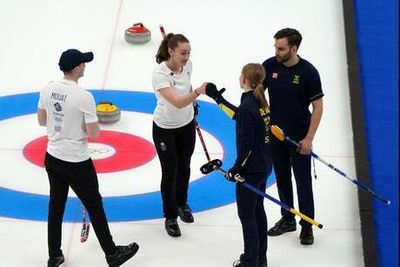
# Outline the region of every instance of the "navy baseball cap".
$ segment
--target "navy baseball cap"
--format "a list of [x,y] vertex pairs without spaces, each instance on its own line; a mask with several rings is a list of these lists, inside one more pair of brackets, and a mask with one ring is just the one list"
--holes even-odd
[[76,49],[69,49],[65,51],[64,51],[61,56],[59,60],[59,64],[60,70],[65,71],[69,71],[71,70],[82,63],[90,62],[92,61],[94,56],[92,52],[89,52],[83,53]]

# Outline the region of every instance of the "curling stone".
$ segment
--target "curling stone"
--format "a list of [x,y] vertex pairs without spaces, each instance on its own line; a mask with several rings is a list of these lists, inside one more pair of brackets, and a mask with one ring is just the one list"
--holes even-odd
[[134,23],[133,26],[125,30],[125,36],[124,34],[125,39],[128,43],[137,44],[142,44],[147,42],[150,41],[151,37],[151,32],[141,23]]
[[96,110],[97,116],[100,123],[113,123],[119,121],[121,116],[121,112],[119,108],[112,103],[110,102],[100,102],[98,106],[97,104]]

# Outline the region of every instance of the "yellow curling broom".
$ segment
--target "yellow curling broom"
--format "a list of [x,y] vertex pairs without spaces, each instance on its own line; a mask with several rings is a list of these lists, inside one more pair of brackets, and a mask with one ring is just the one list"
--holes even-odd
[[[264,197],[268,199],[288,211],[298,216],[304,220],[315,226],[316,226],[321,229],[323,228],[323,225],[295,209],[280,201],[260,190],[256,187],[244,181],[246,180],[238,174],[236,174],[233,178],[235,179],[236,183],[237,183],[245,187],[259,195]],[[215,170],[217,170],[223,174],[225,176],[227,172],[221,168],[222,162],[216,162],[217,164],[216,165],[214,161],[210,161],[202,166],[200,170],[203,174],[207,174]]]

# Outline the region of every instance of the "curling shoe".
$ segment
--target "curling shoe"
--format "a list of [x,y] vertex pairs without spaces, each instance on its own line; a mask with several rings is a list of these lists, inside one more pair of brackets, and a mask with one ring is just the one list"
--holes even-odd
[[64,263],[65,259],[63,254],[59,255],[61,256],[53,257],[51,257],[49,258],[47,263],[47,267],[57,267]]
[[109,267],[118,267],[131,258],[136,254],[139,248],[138,244],[134,242],[133,242],[128,245],[124,246],[116,246],[116,251],[114,254],[106,256],[106,260],[108,264]]
[[259,265],[257,261],[249,262],[250,261],[246,261],[242,258],[244,258],[244,254],[242,254],[239,259],[234,262],[233,263],[233,267],[258,267]]
[[270,236],[278,236],[288,232],[296,231],[296,222],[295,220],[290,222],[286,221],[283,217],[275,224],[275,226],[268,230],[267,235]]
[[257,267],[262,265],[257,265],[257,263],[253,263],[253,264],[245,262],[241,260],[237,260],[233,263],[233,267]]
[[166,219],[165,222],[165,228],[169,236],[170,235],[172,237],[177,237],[181,236],[181,232],[178,224],[176,219]]
[[192,223],[194,222],[194,218],[192,214],[191,208],[186,204],[187,205],[179,206],[177,207],[177,211],[180,218],[183,222],[188,223]]
[[300,244],[305,245],[312,245],[314,242],[313,229],[311,227],[309,228],[302,227],[302,229],[299,237],[300,241]]

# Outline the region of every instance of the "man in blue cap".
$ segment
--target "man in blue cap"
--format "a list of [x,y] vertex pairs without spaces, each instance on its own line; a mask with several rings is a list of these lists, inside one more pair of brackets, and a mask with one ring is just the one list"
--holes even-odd
[[62,221],[70,186],[82,202],[89,214],[95,233],[106,256],[106,260],[109,266],[119,266],[135,255],[140,246],[133,242],[126,246],[116,246],[112,239],[102,201],[102,197],[99,192],[98,178],[88,151],[87,137],[98,138],[100,131],[96,111],[95,101],[91,93],[78,86],[78,80],[84,76],[85,63],[93,61],[93,52],[83,53],[75,49],[70,49],[63,52],[59,60],[59,66],[65,77],[57,82],[51,82],[41,91],[38,106],[38,124],[47,128],[48,142],[45,158],[45,165],[50,185],[50,197],[48,219],[48,246],[49,252],[48,267],[56,267],[61,265],[65,260],[61,249]]

